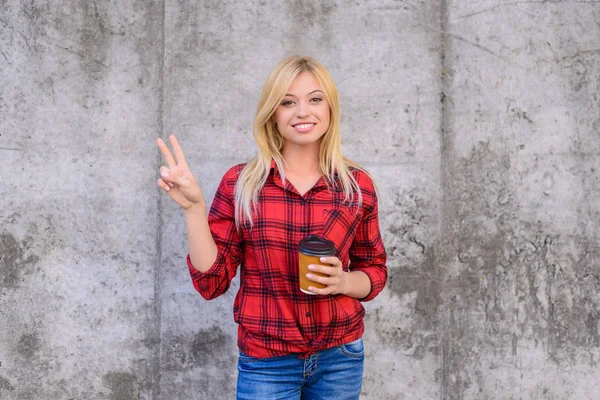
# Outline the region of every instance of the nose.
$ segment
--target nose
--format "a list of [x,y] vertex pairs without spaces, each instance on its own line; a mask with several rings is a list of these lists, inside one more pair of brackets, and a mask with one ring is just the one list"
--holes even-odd
[[299,101],[296,110],[296,114],[298,118],[300,118],[307,117],[309,114],[308,108],[309,109],[308,105],[301,101]]

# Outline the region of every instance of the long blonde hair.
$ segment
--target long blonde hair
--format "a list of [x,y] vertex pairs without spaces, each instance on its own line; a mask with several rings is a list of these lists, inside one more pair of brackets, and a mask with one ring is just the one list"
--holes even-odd
[[235,214],[236,226],[253,225],[253,214],[257,208],[259,194],[270,172],[271,160],[275,161],[280,174],[285,182],[282,151],[284,142],[283,137],[275,128],[272,116],[297,75],[302,72],[309,72],[314,75],[324,92],[325,97],[330,107],[330,125],[321,139],[319,154],[319,168],[330,188],[336,185],[336,173],[347,201],[357,194],[358,208],[362,203],[362,195],[358,184],[349,167],[365,171],[360,166],[342,155],[340,128],[340,109],[337,89],[331,76],[325,67],[310,57],[291,56],[280,61],[270,73],[263,87],[253,126],[253,134],[258,147],[258,153],[243,169],[237,181],[235,189]]

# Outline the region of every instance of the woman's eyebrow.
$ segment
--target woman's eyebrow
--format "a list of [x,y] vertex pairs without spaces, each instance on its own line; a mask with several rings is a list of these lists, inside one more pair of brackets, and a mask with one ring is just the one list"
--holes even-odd
[[[318,89],[311,92],[307,94],[310,95],[316,92],[321,92],[321,94],[323,94],[322,90],[321,90]],[[296,96],[292,94],[289,94],[289,93],[284,96],[287,96],[293,97],[295,98]]]

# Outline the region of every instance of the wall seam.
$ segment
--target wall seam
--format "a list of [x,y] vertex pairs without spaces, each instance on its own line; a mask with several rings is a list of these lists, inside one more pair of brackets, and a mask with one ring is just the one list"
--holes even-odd
[[[446,63],[446,59],[448,39],[448,0],[440,0],[440,76],[441,82],[440,105],[441,109],[440,118],[440,204],[440,233],[442,238],[446,236],[447,224],[446,196],[447,174],[445,173],[448,162],[448,153],[449,149],[447,145],[448,135],[447,129],[448,121],[446,102],[448,87]],[[441,366],[440,399],[443,400],[447,398],[449,358],[449,339],[448,335],[449,325],[449,317],[444,310],[440,310],[442,315],[439,317],[442,323],[440,328],[441,356]]]
[[[155,316],[154,349],[152,371],[153,376],[152,383],[152,400],[160,400],[161,396],[161,373],[162,337],[162,260],[163,256],[162,247],[162,232],[163,220],[161,211],[163,194],[162,190],[158,189],[157,204],[157,220],[156,239],[157,259],[155,263],[154,276],[154,308]],[[166,9],[166,0],[162,0],[160,19],[161,26],[160,37],[160,44],[158,64],[158,133],[160,137],[164,137],[164,104],[165,92],[164,88],[165,66],[165,53]],[[156,170],[157,172],[162,164],[162,154],[157,147],[157,163]]]

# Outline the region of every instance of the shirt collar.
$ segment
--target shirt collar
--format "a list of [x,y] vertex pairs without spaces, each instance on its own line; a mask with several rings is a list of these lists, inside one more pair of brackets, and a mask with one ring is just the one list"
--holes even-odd
[[277,164],[273,158],[271,161],[269,176],[270,175],[274,182],[274,183],[283,188],[287,185],[284,185],[281,179],[281,176],[278,169]]
[[[275,183],[282,188],[286,188],[287,185],[289,185],[288,190],[292,186],[288,180],[284,185],[281,179],[281,175],[278,169],[277,164],[272,158],[270,168],[270,173],[272,176]],[[312,190],[316,189],[327,188],[326,180],[322,175],[315,185]]]

